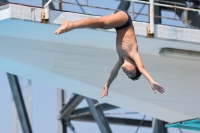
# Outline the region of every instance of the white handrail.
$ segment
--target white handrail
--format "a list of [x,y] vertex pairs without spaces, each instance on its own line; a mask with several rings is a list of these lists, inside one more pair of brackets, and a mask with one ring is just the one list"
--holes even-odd
[[45,7],[49,6],[49,5],[52,1],[53,0],[49,0],[44,6]]

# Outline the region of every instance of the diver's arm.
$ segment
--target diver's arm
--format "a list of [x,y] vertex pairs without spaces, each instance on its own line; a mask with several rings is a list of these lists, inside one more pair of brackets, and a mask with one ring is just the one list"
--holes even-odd
[[117,62],[112,70],[109,75],[107,80],[106,85],[109,87],[115,78],[117,77],[118,73],[119,70],[123,63],[119,60],[117,61],[119,62]]
[[165,89],[157,83],[156,83],[149,73],[144,67],[144,65],[140,56],[138,52],[136,50],[133,55],[132,53],[131,59],[132,58],[134,60],[140,72],[144,75],[151,85],[152,90],[153,88],[154,93],[156,93],[156,90],[161,93],[163,93]]
[[144,67],[144,65],[140,56],[138,52],[136,50],[133,55],[132,53],[132,57],[136,64],[139,70],[145,77],[150,83],[155,81],[153,79],[151,76],[148,72]]
[[112,70],[109,75],[106,83],[104,86],[103,91],[101,94],[101,98],[108,95],[108,90],[111,84],[116,77],[117,77],[119,69],[120,69],[123,63],[123,60],[121,59],[119,59],[118,62],[117,62]]

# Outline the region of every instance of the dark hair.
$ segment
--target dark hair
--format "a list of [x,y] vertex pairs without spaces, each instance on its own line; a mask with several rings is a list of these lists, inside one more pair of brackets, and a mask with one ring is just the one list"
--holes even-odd
[[134,67],[136,68],[136,76],[134,77],[130,77],[132,78],[128,77],[133,80],[134,80],[134,81],[139,79],[139,77],[143,74],[139,71],[138,67]]

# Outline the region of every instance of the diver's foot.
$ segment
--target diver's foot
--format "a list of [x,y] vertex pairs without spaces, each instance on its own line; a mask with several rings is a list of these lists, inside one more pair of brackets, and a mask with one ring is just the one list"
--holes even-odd
[[61,25],[55,32],[55,34],[61,34],[65,32],[67,32],[73,29],[72,22],[71,22],[67,20],[65,21],[63,21]]

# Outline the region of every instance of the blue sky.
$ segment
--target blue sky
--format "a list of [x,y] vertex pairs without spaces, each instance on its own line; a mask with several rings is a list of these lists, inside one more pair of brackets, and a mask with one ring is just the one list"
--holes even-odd
[[[50,133],[57,132],[57,89],[53,87],[46,84],[41,83],[38,81],[32,81],[32,91],[33,101],[32,126],[34,133],[48,132]],[[7,78],[6,73],[0,70],[0,79],[1,83],[0,96],[0,103],[1,107],[0,120],[0,133],[12,133],[12,96],[10,88],[8,82]],[[77,133],[101,133],[96,123],[72,122],[75,128]],[[111,8],[115,9],[119,6],[119,1],[109,0],[89,0],[89,4],[92,5]],[[131,132],[135,132],[137,127],[129,126],[114,125],[110,124],[111,128],[114,133],[120,133],[126,131],[127,133]],[[37,6],[40,6],[40,0],[10,0],[10,2],[13,2],[25,4]],[[110,11],[90,8],[89,10],[94,14],[99,15],[106,15],[111,13],[114,11]],[[175,21],[163,19],[162,23],[177,26],[185,26],[179,21]],[[64,9],[66,10],[78,12],[82,12],[78,6],[66,5]],[[117,115],[117,117],[137,118],[142,119],[143,115],[141,114],[136,115],[132,114],[130,115]],[[151,133],[153,129],[149,128],[140,128],[139,133]],[[106,111],[111,113],[116,112],[133,112],[125,109],[117,109],[112,111]],[[162,11],[162,15],[169,17],[171,16],[174,17],[174,13],[170,12]],[[138,16],[137,21],[148,21],[148,17],[144,16]],[[27,86],[27,79],[21,77],[20,82],[22,86]],[[135,4],[135,11],[138,12],[142,4]],[[85,100],[77,107],[83,107],[88,106]],[[170,133],[179,133],[178,129],[170,129]],[[25,99],[27,99],[27,93],[25,89],[22,89],[23,93]],[[147,13],[148,9],[146,5],[142,13]],[[71,92],[67,92],[67,99],[71,98]],[[196,133],[193,131],[184,131],[184,133]],[[146,120],[151,120],[151,117],[147,117]],[[73,0],[65,0],[67,1],[76,2]],[[70,129],[68,133],[73,133]],[[86,4],[86,0],[81,0],[84,1]]]

